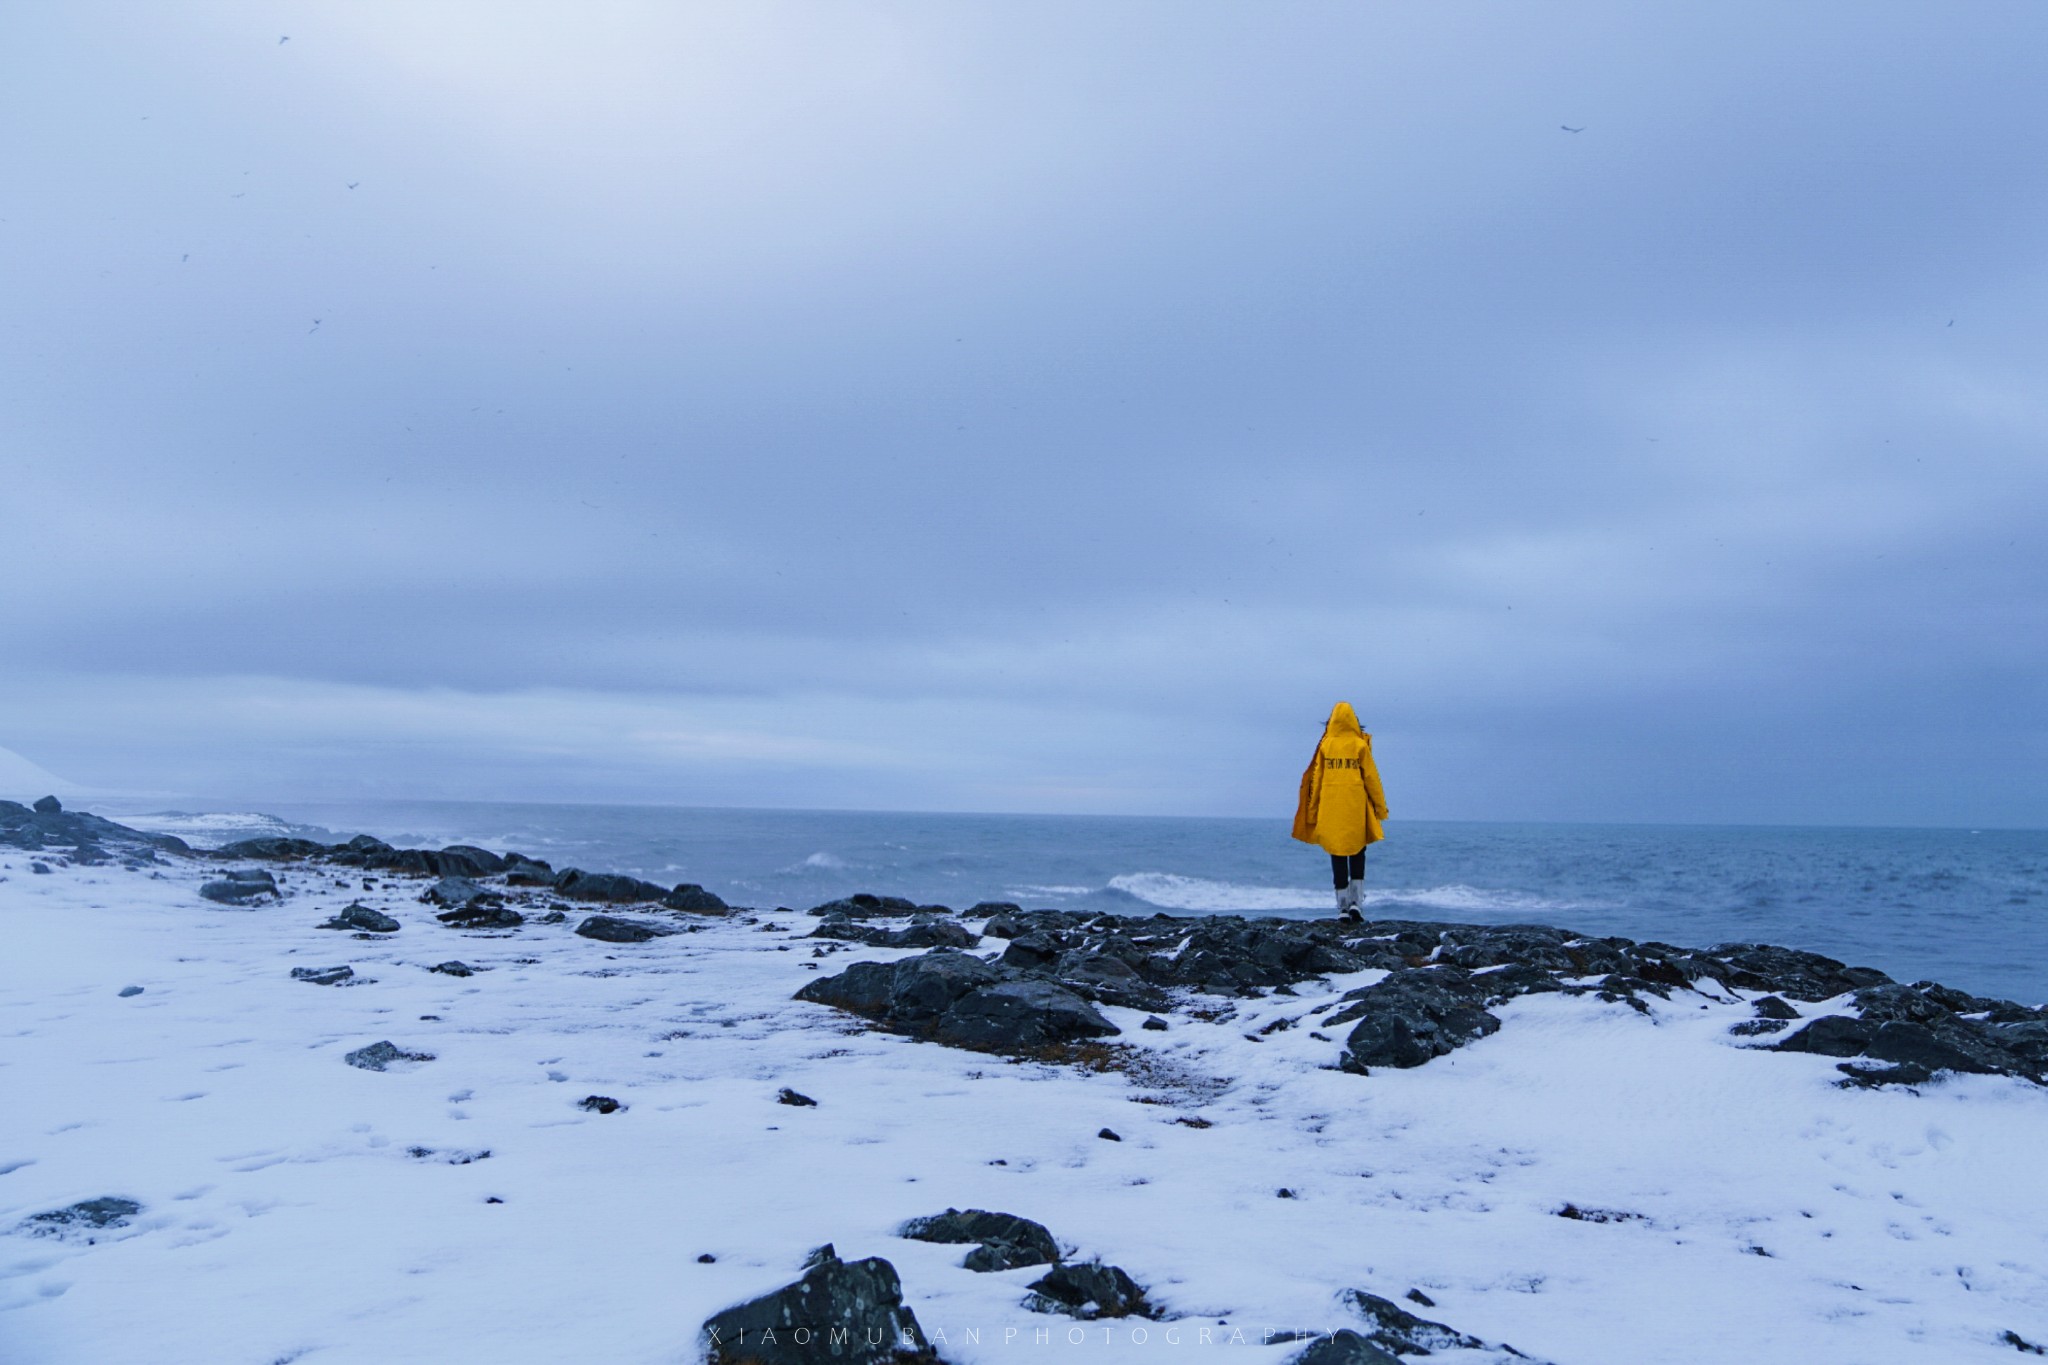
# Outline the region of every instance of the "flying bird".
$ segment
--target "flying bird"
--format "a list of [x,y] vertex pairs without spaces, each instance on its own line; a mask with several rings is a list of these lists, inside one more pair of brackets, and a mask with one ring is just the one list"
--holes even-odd
[[1578,127],[1572,127],[1568,125],[1560,125],[1561,130],[1571,133],[1579,133],[1585,130],[1584,126]]
[[358,187],[360,182],[348,182],[347,188],[351,190]]
[[290,35],[283,35],[278,40],[278,44],[281,45],[290,41]]
[[321,325],[322,319],[314,319],[312,322],[312,326],[309,330],[309,334],[317,330],[320,325]]

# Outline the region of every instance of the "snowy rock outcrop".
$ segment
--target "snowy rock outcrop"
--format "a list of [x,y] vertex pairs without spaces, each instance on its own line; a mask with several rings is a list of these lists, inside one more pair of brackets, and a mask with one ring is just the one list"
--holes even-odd
[[1027,1051],[1118,1034],[1119,1030],[1086,1000],[1057,982],[1023,976],[1013,969],[956,950],[943,948],[893,963],[859,962],[838,975],[811,981],[796,993],[796,998],[839,1008],[872,1020],[891,1030],[959,1047],[996,1052]]
[[901,1283],[893,1264],[879,1257],[843,1262],[829,1245],[814,1252],[803,1275],[792,1284],[714,1315],[704,1323],[700,1336],[708,1365],[814,1365],[822,1358],[840,1365],[884,1365],[889,1362],[933,1361],[937,1359],[913,1311],[903,1303]]

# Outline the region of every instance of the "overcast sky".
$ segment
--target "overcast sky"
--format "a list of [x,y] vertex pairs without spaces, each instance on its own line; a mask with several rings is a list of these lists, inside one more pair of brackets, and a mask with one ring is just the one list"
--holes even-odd
[[1396,817],[2048,824],[2048,8],[2036,3],[1089,3],[197,3],[9,5],[0,26],[0,745],[89,786],[240,798],[387,795],[829,807],[1283,815],[1331,701],[1353,700],[1375,740]]

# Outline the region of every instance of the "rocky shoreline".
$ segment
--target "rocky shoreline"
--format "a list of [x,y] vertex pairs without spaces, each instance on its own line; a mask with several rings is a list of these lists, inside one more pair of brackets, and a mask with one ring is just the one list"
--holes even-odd
[[[928,950],[918,957],[862,962],[807,984],[798,997],[844,1010],[890,1030],[962,1048],[1019,1054],[1112,1038],[1120,1031],[1095,1008],[1102,1003],[1163,1013],[1183,999],[1287,994],[1305,980],[1378,968],[1389,975],[1284,1025],[1324,1032],[1350,1026],[1331,1063],[1353,1073],[1420,1066],[1499,1029],[1491,1008],[1528,993],[1591,995],[1643,1009],[1645,995],[1669,1001],[1675,992],[1753,996],[1754,1018],[1737,1027],[1768,1049],[1838,1057],[1846,1086],[1921,1085],[1945,1071],[2048,1080],[2048,1009],[1971,995],[1927,980],[1901,985],[1882,972],[1795,949],[1745,942],[1698,949],[1552,928],[1401,920],[1351,922],[1229,915],[1127,917],[983,902],[961,911],[864,893],[811,908],[820,957],[854,946]],[[266,836],[199,853],[172,836],[146,834],[43,798],[32,807],[0,800],[0,844],[86,866],[118,861],[133,868],[176,853],[227,863],[302,864],[432,882],[421,894],[443,924],[466,929],[518,929],[532,912],[554,924],[582,904],[635,909],[639,915],[591,915],[576,932],[611,943],[642,942],[691,927],[673,917],[731,914],[726,902],[695,883],[666,887],[622,874],[553,868],[544,860],[462,844],[439,849],[402,849],[366,835],[338,844]],[[260,867],[231,869],[200,892],[218,903],[246,906],[277,898],[273,875]],[[380,913],[352,906],[330,928],[388,933]],[[1807,1021],[1798,1007],[1846,998],[1850,1008]]]
[[[1260,1002],[1260,1022],[1239,1036],[1256,1045],[1288,1033],[1327,1047],[1322,1069],[1358,1076],[1423,1067],[1504,1029],[1500,1007],[1526,996],[1582,997],[1645,1014],[1686,1003],[1747,1010],[1727,1031],[1746,1049],[1837,1058],[1841,1088],[1923,1087],[1951,1073],[2014,1077],[2039,1086],[2048,1074],[2048,1010],[1970,995],[1927,981],[1908,984],[1810,952],[1754,943],[1692,948],[1542,927],[1389,920],[1358,923],[1234,915],[1094,915],[985,901],[962,910],[863,893],[801,911],[734,908],[696,884],[669,886],[468,845],[407,850],[364,835],[335,845],[290,838],[251,839],[206,852],[45,801],[0,804],[0,847],[30,854],[30,872],[114,864],[142,872],[184,862],[214,869],[196,890],[214,908],[263,909],[315,890],[332,902],[351,888],[377,892],[382,908],[352,901],[317,927],[372,941],[404,931],[394,890],[445,929],[500,939],[571,921],[574,934],[624,951],[721,922],[784,933],[776,948],[810,947],[798,1000],[828,1007],[859,1027],[1013,1060],[1111,1070],[1139,1065],[1127,1031],[1230,1025],[1245,1004]],[[937,1358],[904,1297],[895,1265],[880,1256],[847,1262],[827,1245],[810,1255],[797,1281],[709,1317],[699,1344],[710,1361],[797,1365],[820,1355],[852,1365]],[[905,1222],[898,1237],[966,1247],[960,1266],[978,1274],[1033,1270],[1023,1308],[1083,1320],[1167,1321],[1138,1277],[1013,1212],[950,1208]],[[1375,1365],[1441,1351],[1521,1354],[1354,1288],[1345,1303],[1366,1328],[1301,1335],[1298,1365]],[[33,1236],[117,1228],[135,1212],[113,1196],[33,1216]],[[436,1059],[385,1040],[347,1052],[348,1065],[367,1071],[404,1070]],[[292,968],[292,979],[325,988],[369,984],[348,966]],[[580,1102],[590,1114],[622,1113],[622,1101],[594,1094]],[[1345,991],[1328,978],[1378,972],[1377,979]],[[458,979],[473,969],[453,958],[428,969]],[[816,1108],[815,1100],[784,1087],[780,1104]],[[1602,1220],[1568,1203],[1558,1217]],[[832,970],[842,954],[878,953]]]

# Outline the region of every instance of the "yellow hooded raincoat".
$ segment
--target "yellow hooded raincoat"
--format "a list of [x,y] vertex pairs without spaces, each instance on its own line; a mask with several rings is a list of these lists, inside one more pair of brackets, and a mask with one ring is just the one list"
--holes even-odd
[[1293,839],[1317,844],[1333,855],[1348,856],[1383,838],[1382,821],[1388,818],[1388,808],[1372,752],[1370,735],[1362,731],[1351,704],[1340,701],[1333,709],[1323,737],[1302,778]]

